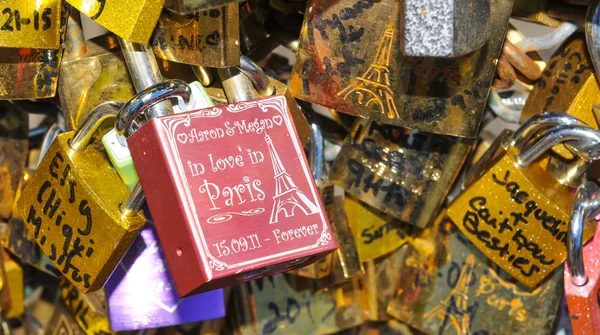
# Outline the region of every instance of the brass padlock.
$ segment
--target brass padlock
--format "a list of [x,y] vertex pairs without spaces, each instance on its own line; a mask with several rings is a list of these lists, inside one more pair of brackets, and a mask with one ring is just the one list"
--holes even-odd
[[57,85],[59,71],[63,50],[37,49],[24,49],[2,48],[0,51],[0,100],[13,100],[50,98],[55,96]]
[[[85,294],[81,292],[66,279],[62,279],[59,285],[62,301],[69,312],[82,330],[88,335],[104,334],[107,335],[116,333],[111,331],[107,314],[105,293],[103,290]],[[92,301],[97,303],[92,303]]]
[[514,0],[490,0],[490,29],[493,33],[488,41],[481,49],[461,57],[452,59],[403,57],[398,54],[400,41],[404,36],[398,28],[404,2],[391,0],[373,1],[335,1],[311,0],[307,9],[289,90],[295,97],[332,108],[338,111],[372,119],[376,121],[428,132],[471,138],[476,138],[504,39],[512,6]]
[[365,300],[364,293],[361,289],[360,279],[356,278],[332,288],[317,290],[313,289],[314,281],[296,276],[287,276],[283,274],[278,274],[270,277],[266,277],[236,286],[233,291],[234,305],[234,328],[236,332],[243,335],[272,334],[328,334],[358,326],[365,320],[364,305]]
[[65,118],[67,130],[76,130],[93,108],[103,102],[108,101],[127,101],[135,94],[135,90],[122,55],[119,51],[119,45],[116,37],[111,34],[99,37],[86,41],[83,35],[79,12],[72,10],[68,21],[66,45],[60,71],[60,81],[58,87],[60,100]]
[[594,129],[598,129],[598,125],[592,112],[592,106],[597,101],[596,97],[600,95],[600,91],[591,60],[588,55],[584,35],[576,34],[563,43],[547,63],[541,77],[536,83],[528,98],[521,115],[521,122],[525,121],[532,116],[550,110],[556,110],[563,111],[581,120]]
[[163,0],[138,0],[118,1],[96,0],[66,0],[75,8],[88,17],[125,40],[137,43],[147,44],[157,22],[163,6]]
[[157,57],[175,62],[208,67],[225,67],[238,65],[240,58],[239,23],[239,5],[234,3],[221,7],[203,11],[188,15],[180,15],[164,10],[161,15],[150,42]]
[[2,13],[6,16],[0,29],[0,47],[7,48],[58,49],[62,47],[64,38],[64,19],[68,6],[63,6],[63,0],[21,1],[23,0],[11,0],[3,2],[3,8]]
[[0,104],[2,111],[0,118],[0,220],[8,220],[14,203],[19,183],[22,177],[28,154],[28,116],[26,112],[19,109],[16,105],[11,102],[2,101]]
[[195,13],[207,9],[219,7],[225,5],[229,3],[236,3],[242,0],[165,0],[164,7],[174,12],[182,15]]
[[531,289],[517,283],[507,274],[489,263],[485,255],[475,248],[442,212],[431,228],[426,230],[425,235],[414,239],[418,244],[409,245],[400,268],[395,270],[401,273],[396,295],[388,307],[388,313],[396,319],[428,334],[508,334],[512,333],[527,334],[539,333],[541,329],[550,329],[554,322],[562,296],[562,267],[551,273],[550,277],[539,287]]
[[329,177],[332,182],[344,188],[347,192],[373,207],[402,221],[421,228],[425,227],[433,221],[472,146],[462,140],[378,123],[372,120],[358,119],[333,164]]
[[407,243],[414,229],[414,226],[385,214],[362,202],[354,197],[348,195],[345,197],[343,205],[349,220],[351,230],[353,234],[360,260],[367,263],[393,252],[406,243]]
[[[574,145],[586,146],[588,141],[600,138],[600,134],[590,128],[578,125],[564,125],[548,129],[538,137],[528,143],[528,139],[535,135],[530,129],[538,129],[539,125],[526,123],[515,134],[509,147],[502,147],[502,153],[494,155],[494,159],[485,163],[489,168],[459,196],[453,202],[448,210],[448,215],[465,235],[494,262],[522,283],[529,287],[536,286],[566,259],[567,224],[572,204],[571,190],[557,181],[541,167],[533,162],[548,149],[562,141],[572,141]],[[598,153],[577,149],[584,160],[591,161]],[[586,225],[586,240],[592,236],[595,229],[595,223]]]
[[99,105],[80,126],[76,132],[67,132],[58,136],[46,154],[18,202],[19,213],[25,220],[39,245],[65,277],[84,293],[97,290],[101,288],[145,222],[144,214],[136,212],[142,204],[138,202],[141,189],[136,187],[127,202],[123,201],[129,196],[130,192],[104,156],[91,146],[87,146],[92,136],[104,120],[116,117],[121,103],[110,102]]
[[24,301],[25,295],[23,268],[9,256],[6,251],[2,250],[3,256],[3,270],[6,275],[6,282],[5,284],[8,288],[10,300],[10,306],[2,310],[3,317],[7,319],[15,318],[21,316],[25,311]]

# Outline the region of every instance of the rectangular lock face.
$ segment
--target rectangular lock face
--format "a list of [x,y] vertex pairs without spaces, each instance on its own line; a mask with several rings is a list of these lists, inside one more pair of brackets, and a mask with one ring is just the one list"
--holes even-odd
[[54,97],[56,93],[60,64],[63,52],[62,50],[28,49],[12,49],[6,48],[0,50],[0,100],[38,99]]
[[1,20],[0,35],[0,47],[7,48],[60,49],[63,43],[64,28],[61,24],[62,20],[61,16],[66,17],[67,6],[63,9],[63,0],[43,0],[39,1],[23,0],[8,0],[2,2],[2,8],[3,20]]
[[67,0],[70,4],[82,13],[107,29],[126,40],[134,43],[147,44],[151,36],[162,9],[163,4],[163,0],[129,0],[125,1]]
[[53,263],[74,286],[84,292],[100,289],[114,269],[136,235],[145,222],[144,216],[140,213],[122,223],[118,205],[129,196],[129,191],[103,156],[90,145],[80,152],[74,152],[66,142],[73,136],[73,132],[60,134],[53,143],[19,199],[17,205],[27,227],[37,242]]
[[286,263],[307,257],[325,254],[337,248],[313,178],[296,131],[284,96],[273,96],[268,98],[215,107],[153,119],[130,137],[128,143],[169,264],[179,295],[184,296],[207,282],[206,289],[221,287],[218,280],[234,281],[243,279],[248,271]]
[[419,241],[430,250],[425,250],[415,245],[409,246],[397,271],[401,273],[397,288],[398,295],[394,297],[388,308],[388,313],[396,319],[427,334],[537,334],[542,329],[551,329],[562,297],[562,266],[538,288],[530,289],[514,282],[512,277],[489,263],[488,259],[467,240],[449,220],[441,216]]
[[[471,241],[494,262],[526,286],[533,287],[549,275],[566,259],[567,228],[572,207],[573,198],[567,188],[560,184],[538,165],[534,164],[527,168],[519,168],[513,157],[519,152],[511,146],[505,155],[487,172],[476,182],[463,192],[451,205],[448,210],[448,216]],[[589,240],[593,235],[596,226],[595,222],[585,223],[584,240]]]
[[148,222],[144,227],[106,284],[111,329],[115,331],[122,331],[164,327],[222,317],[225,315],[225,300],[223,290],[220,289],[181,299],[178,298],[155,229],[152,224]]
[[402,57],[399,50],[401,35],[398,30],[400,17],[400,2],[393,0],[372,1],[368,0],[355,1],[311,0],[307,9],[290,87],[293,95],[301,99],[329,107],[341,112],[371,118],[376,121],[428,132],[471,138],[476,137],[496,67],[494,59],[498,58],[504,39],[513,0],[491,0],[491,38],[481,49],[462,57],[449,59]]
[[469,145],[448,137],[400,128],[365,120],[358,120],[353,129],[346,139],[339,154],[333,164],[330,176],[331,181],[345,189],[349,193],[375,208],[412,225],[423,228],[432,222],[445,197],[462,166],[470,149]]
[[224,67],[238,65],[240,60],[239,25],[239,5],[235,3],[186,16],[178,15],[163,9],[151,41],[156,57],[174,62],[211,67]]

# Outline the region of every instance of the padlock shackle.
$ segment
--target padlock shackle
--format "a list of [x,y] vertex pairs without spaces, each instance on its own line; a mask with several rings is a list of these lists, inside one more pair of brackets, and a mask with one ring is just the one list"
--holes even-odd
[[565,125],[572,125],[576,124],[584,126],[586,125],[584,122],[563,112],[553,111],[548,111],[543,113],[534,115],[525,121],[514,133],[511,140],[511,145],[520,150],[531,140],[531,138],[541,130],[547,127]]
[[181,80],[168,80],[154,85],[140,92],[122,106],[115,120],[115,128],[118,134],[127,138],[131,136],[141,125],[136,124],[136,119],[145,111],[149,108],[163,101],[177,97],[182,98],[186,104],[190,101],[192,92],[191,88],[188,84]]
[[121,102],[109,101],[110,102],[105,102],[95,107],[87,116],[78,128],[75,133],[69,144],[74,151],[80,151],[86,148],[95,133],[105,120],[112,118],[116,118],[120,108],[125,104]]
[[271,83],[268,77],[264,71],[253,61],[248,57],[244,55],[241,55],[240,60],[240,65],[235,67],[241,72],[249,78],[253,85],[256,90],[257,90],[261,97],[270,97],[276,93],[276,89]]
[[120,205],[120,210],[122,214],[128,217],[134,217],[141,208],[145,200],[145,196],[142,188],[140,182],[138,182],[133,189],[131,193],[125,202]]
[[40,149],[38,160],[35,166],[37,168],[42,161],[45,155],[50,148],[55,139],[62,131],[59,126],[57,122],[54,122],[48,129],[43,139]]
[[543,154],[557,144],[565,142],[570,145],[570,149],[581,158],[588,161],[600,159],[600,132],[586,126],[576,125],[563,125],[546,130],[542,134],[527,145],[519,154],[515,155],[515,159],[518,164],[523,167],[527,167]]
[[574,286],[582,286],[586,284],[588,280],[585,270],[583,255],[584,226],[585,222],[596,217],[600,212],[600,199],[598,186],[591,181],[587,181],[578,187],[575,199],[574,208],[570,217],[568,228],[567,243],[567,250],[568,254],[567,261],[571,275],[571,280]]
[[302,101],[298,101],[298,106],[301,110],[309,123],[311,130],[310,147],[309,164],[311,168],[314,179],[318,182],[323,178],[324,170],[323,172],[324,162],[324,139],[323,132],[318,119],[315,115],[315,112],[310,103]]

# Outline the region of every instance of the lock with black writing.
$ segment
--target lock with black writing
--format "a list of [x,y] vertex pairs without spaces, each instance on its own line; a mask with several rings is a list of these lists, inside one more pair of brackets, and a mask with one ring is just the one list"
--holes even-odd
[[163,9],[150,43],[157,57],[175,62],[208,67],[225,67],[237,65],[240,59],[239,20],[239,6],[236,2],[228,5],[186,15],[179,15]]
[[226,5],[230,3],[236,3],[242,0],[165,0],[164,7],[169,10],[182,15],[191,14],[201,11]]
[[80,20],[80,13],[72,8],[68,21],[66,45],[60,71],[60,81],[58,87],[59,96],[66,123],[66,130],[76,130],[93,108],[103,102],[108,101],[127,101],[136,93],[122,54],[119,51],[119,46],[116,36],[112,34],[103,35],[90,40],[85,40]]
[[235,332],[245,335],[272,334],[276,335],[291,334],[297,335],[306,334],[330,334],[358,326],[365,321],[365,298],[360,277],[326,289],[315,289],[315,280],[284,274],[276,275],[262,278],[238,285],[233,288],[233,323]]
[[3,2],[3,12],[5,16],[0,32],[0,47],[5,48],[59,49],[62,47],[64,39],[64,22],[67,6],[63,6],[63,0],[21,1],[23,0],[10,0]]
[[56,50],[46,49],[32,49],[0,48],[0,100],[12,100],[35,99],[50,98],[55,96],[57,87],[60,65],[63,52],[61,49]]
[[163,0],[140,0],[122,1],[100,0],[65,0],[82,13],[102,26],[125,40],[137,43],[144,44],[148,43],[162,10]]
[[[291,115],[286,97],[278,94],[258,99],[183,113],[152,118],[142,126],[135,126],[135,118],[151,105],[174,96],[189,100],[191,91],[187,84],[177,80],[171,80],[151,87],[126,104],[122,109],[116,128],[119,133],[125,135],[145,193],[178,294],[183,297],[301,266],[312,262],[337,248]],[[236,78],[223,77],[231,81],[222,83],[228,96],[242,96],[259,97],[252,87],[239,82],[246,75],[241,74]],[[262,72],[256,76],[259,87],[274,92],[268,81]],[[189,237],[182,240],[182,233]]]
[[406,223],[422,228],[430,224],[434,219],[472,146],[464,140],[381,124],[371,120],[358,119],[346,139],[342,148],[332,166],[329,177],[332,182],[340,186],[349,193],[369,205]]
[[141,188],[137,187],[131,194],[105,157],[92,146],[88,144],[95,132],[104,120],[116,117],[121,103],[108,102],[100,105],[83,121],[77,131],[63,133],[56,138],[17,203],[20,214],[42,250],[69,281],[80,290],[85,293],[100,289],[113,271],[121,258],[145,222],[143,214],[139,212]]
[[594,237],[587,245],[583,246],[583,229],[585,221],[595,218],[600,212],[600,203],[598,186],[589,180],[579,187],[576,194],[574,208],[569,221],[568,250],[567,264],[564,272],[565,292],[573,334],[592,334],[600,332],[600,308],[598,299],[600,290],[600,269],[596,255],[600,244],[600,231],[597,227]]
[[456,227],[445,215],[443,210],[433,225],[410,243],[399,268],[395,270],[401,274],[396,287],[397,293],[388,306],[388,313],[397,320],[427,334],[476,334],[491,333],[506,334],[515,332],[525,334],[538,332],[542,329],[551,329],[562,298],[562,267],[550,272],[549,278],[536,288],[529,288],[517,282],[508,274],[489,262],[485,255],[476,248]]
[[[567,141],[571,149],[584,160],[588,162],[597,158],[598,153],[591,149],[591,143],[600,139],[600,133],[590,128],[576,124],[553,126],[547,128],[534,139],[529,140],[540,127],[536,122],[526,123],[515,133],[509,146],[504,147],[486,164],[488,168],[485,172],[481,171],[477,180],[472,182],[453,202],[448,209],[448,215],[463,233],[483,252],[493,261],[519,281],[529,287],[536,286],[566,259],[567,224],[573,204],[570,188],[563,185],[534,161],[554,145]],[[595,227],[595,221],[585,225],[585,241],[592,237]]]
[[80,328],[88,335],[103,334],[117,334],[111,328],[109,323],[106,297],[106,293],[102,290],[97,291],[85,294],[80,291],[75,287],[66,279],[61,279],[59,286],[61,300],[64,305]]
[[[424,7],[423,12],[412,13],[420,9],[404,7],[423,1],[333,1],[311,0],[308,4],[290,86],[293,95],[300,99],[326,106],[340,112],[368,118],[378,122],[434,133],[461,137],[476,138],[504,39],[512,7],[513,0],[498,0],[470,2],[464,1],[451,1],[455,3],[471,4],[472,8],[456,8],[456,11],[479,11],[480,7],[486,12],[485,5],[489,2],[489,31],[493,32],[486,44],[480,43],[488,37],[484,32],[466,43],[477,42],[466,49],[484,45],[475,51],[456,58],[424,57],[408,57],[400,55],[402,46],[418,41],[407,41],[406,26],[413,28],[428,20],[433,23],[437,15],[427,15],[428,10],[440,9],[448,4],[435,3]],[[430,32],[440,39],[455,40],[449,30],[442,33],[435,29],[421,29],[423,34]],[[453,16],[444,15],[447,25],[457,21]],[[422,40],[439,48],[443,48],[442,44],[427,40]],[[406,21],[412,15],[417,20],[424,19],[413,23]],[[463,53],[448,47],[450,53]],[[481,16],[481,21],[485,27],[485,16]],[[469,21],[474,31],[477,25]],[[428,53],[433,52],[422,45]]]

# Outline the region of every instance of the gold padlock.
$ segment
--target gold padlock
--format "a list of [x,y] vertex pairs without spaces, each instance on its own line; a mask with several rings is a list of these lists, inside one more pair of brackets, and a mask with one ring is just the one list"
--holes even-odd
[[161,12],[164,0],[138,0],[118,1],[96,0],[67,0],[70,4],[82,13],[105,28],[126,40],[137,43],[144,44],[148,43]]
[[7,220],[10,215],[18,188],[19,182],[22,177],[28,154],[28,116],[26,112],[21,110],[11,102],[1,101],[0,107],[3,111],[0,117],[0,220]]
[[115,117],[123,103],[108,102],[98,106],[80,126],[76,132],[67,132],[58,136],[46,154],[18,202],[19,211],[41,248],[49,257],[55,266],[80,290],[85,293],[100,289],[114,269],[145,222],[143,214],[139,212],[141,189],[138,185],[131,194],[105,157],[93,147],[87,145],[95,132],[104,120]]
[[373,207],[402,221],[421,228],[425,227],[433,221],[472,146],[464,140],[381,124],[371,120],[358,119],[333,164],[329,177],[332,182],[344,188],[347,192]]
[[512,333],[527,334],[539,333],[541,329],[550,329],[555,319],[562,295],[562,266],[550,273],[550,277],[534,290],[520,284],[496,266],[490,264],[484,254],[475,248],[442,212],[433,225],[421,236],[415,238],[415,243],[409,245],[400,266],[396,270],[400,275],[397,293],[388,306],[388,313],[396,319],[427,334],[508,334]]
[[94,107],[105,101],[127,101],[135,94],[135,90],[122,55],[119,51],[119,45],[115,36],[110,34],[86,41],[84,38],[78,11],[72,10],[68,21],[66,46],[60,72],[60,81],[58,87],[61,104],[65,118],[67,130],[76,130]]
[[4,18],[3,23],[0,29],[0,47],[7,48],[58,49],[62,47],[64,34],[64,20],[68,6],[63,6],[63,0],[47,0],[35,1],[9,0],[2,3]]
[[[454,200],[448,210],[448,215],[465,235],[487,256],[504,270],[528,287],[536,286],[566,259],[567,225],[572,204],[571,190],[557,181],[541,167],[533,162],[549,148],[565,139],[575,142],[571,145],[584,145],[591,139],[600,138],[600,134],[590,128],[578,125],[563,125],[549,129],[533,140],[529,141],[539,127],[536,123],[527,122],[517,131],[511,141],[510,146],[501,146],[499,153],[493,155],[493,160],[486,161],[487,170],[479,169],[479,178],[467,186],[466,190]],[[586,226],[585,235],[586,240],[592,237],[595,230],[595,222]],[[597,157],[583,157],[584,160],[590,161]],[[580,156],[585,153],[579,150]]]
[[[105,334],[116,334],[110,330],[106,307],[105,291],[98,291],[86,294],[82,293],[67,280],[63,279],[60,283],[59,287],[63,303],[82,330],[88,335]],[[101,302],[101,306],[95,306],[89,301],[92,300]]]
[[180,15],[164,10],[161,15],[151,40],[154,52],[158,58],[164,59],[175,62],[208,67],[225,67],[238,65],[240,58],[239,25],[239,4],[230,4],[229,5],[200,12],[190,15]]
[[15,318],[20,316],[25,312],[24,299],[24,279],[22,267],[18,264],[3,250],[3,265],[7,280],[6,285],[8,286],[10,301],[10,307],[3,310],[3,316],[7,319]]
[[50,98],[56,96],[56,91],[61,60],[63,51],[61,50],[39,49],[24,49],[2,48],[0,51],[0,100],[11,100],[34,99]]
[[356,244],[359,257],[362,262],[369,262],[393,252],[406,243],[407,243],[415,227],[383,213],[362,202],[354,197],[350,196],[346,196],[344,202],[344,206]]
[[195,13],[204,10],[212,8],[220,7],[229,3],[236,3],[242,0],[165,0],[164,7],[174,12],[182,15]]

